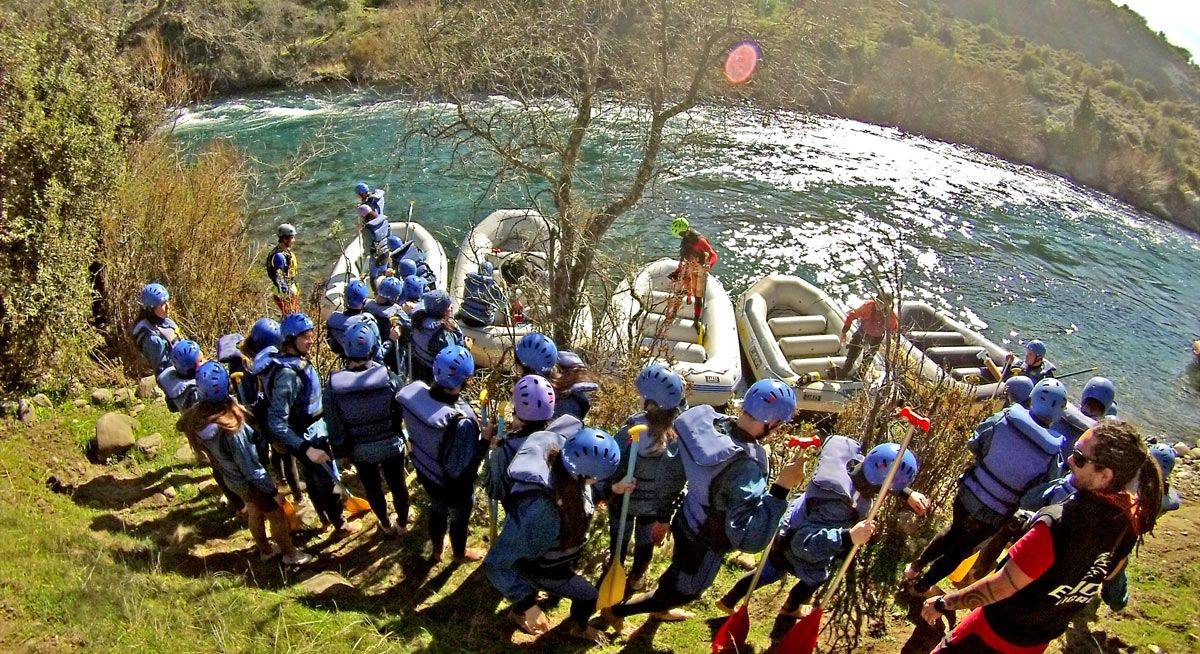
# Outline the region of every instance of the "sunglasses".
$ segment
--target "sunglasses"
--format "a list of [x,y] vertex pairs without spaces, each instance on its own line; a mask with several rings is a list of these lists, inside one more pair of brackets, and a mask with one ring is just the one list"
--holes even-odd
[[1095,459],[1087,457],[1079,448],[1074,448],[1070,455],[1070,459],[1076,466],[1081,468],[1090,463],[1095,463]]

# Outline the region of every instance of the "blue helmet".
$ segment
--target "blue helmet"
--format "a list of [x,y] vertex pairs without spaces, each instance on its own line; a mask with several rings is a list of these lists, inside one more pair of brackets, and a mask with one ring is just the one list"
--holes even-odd
[[651,401],[660,408],[668,410],[676,408],[682,402],[684,393],[684,383],[680,376],[661,363],[651,363],[642,369],[636,378],[635,383],[638,392],[644,400]]
[[315,326],[312,320],[304,313],[297,312],[287,315],[280,324],[280,332],[283,340],[290,340],[306,332],[313,330]]
[[199,402],[216,403],[227,401],[230,394],[230,377],[225,367],[216,361],[208,361],[200,366],[195,376]]
[[567,439],[562,452],[562,462],[568,473],[577,478],[607,479],[618,469],[621,458],[620,447],[612,436],[599,429],[585,427]]
[[1149,452],[1158,464],[1162,472],[1162,476],[1164,480],[1170,475],[1176,462],[1176,452],[1172,447],[1164,443],[1157,443],[1149,447]]
[[377,292],[378,297],[389,303],[398,299],[403,292],[404,284],[399,278],[393,276],[386,277],[378,283]]
[[277,347],[283,340],[280,329],[279,323],[272,319],[264,317],[257,320],[250,329],[249,338],[256,350],[261,350],[267,347]]
[[[864,458],[862,466],[864,474],[868,482],[875,486],[882,486],[891,467],[896,460],[900,449],[899,445],[895,443],[883,443],[872,448]],[[891,486],[892,491],[899,491],[910,486],[915,479],[918,469],[918,462],[915,456],[911,451],[906,449],[899,465]]]
[[1102,413],[1106,413],[1113,404],[1115,400],[1115,384],[1110,380],[1101,376],[1097,376],[1088,380],[1084,387],[1081,396],[1081,405],[1090,399],[1094,399],[1101,404],[1103,408]]
[[360,322],[347,329],[343,338],[343,349],[348,359],[359,360],[370,359],[378,344],[376,334],[367,324]]
[[200,362],[201,351],[199,346],[195,341],[185,339],[179,341],[172,347],[169,355],[172,365],[178,373],[186,377],[190,377],[194,375]]
[[352,309],[362,309],[370,293],[369,289],[366,283],[358,279],[354,279],[349,282],[345,288],[344,296],[347,308]]
[[1034,382],[1030,377],[1022,375],[1018,375],[1011,378],[1005,382],[1005,390],[1009,401],[1015,404],[1026,404],[1034,387]]
[[1026,345],[1027,350],[1032,351],[1039,357],[1044,357],[1047,352],[1047,346],[1042,340],[1035,339],[1028,342]]
[[523,336],[516,344],[515,351],[516,359],[527,368],[540,375],[544,375],[550,371],[556,363],[558,358],[558,348],[550,338],[538,332],[532,332]]
[[367,195],[370,191],[370,187],[366,182],[360,181],[355,186],[355,190],[356,194],[361,195]]
[[170,294],[164,285],[157,283],[149,283],[142,288],[140,295],[140,302],[143,307],[150,309],[157,307],[169,300]]
[[406,258],[399,261],[399,267],[397,271],[397,276],[404,278],[406,278],[417,273],[417,265],[412,259]]
[[797,403],[796,397],[792,388],[779,380],[771,379],[765,379],[755,382],[745,394],[743,404],[743,410],[754,419],[763,423],[780,423],[789,421],[795,414]]
[[433,365],[433,376],[435,384],[444,388],[451,389],[458,388],[464,385],[474,372],[475,364],[473,357],[469,350],[459,345],[449,345],[441,350],[435,358]]
[[403,245],[403,240],[393,234],[388,236],[387,241],[387,246],[390,251],[395,252],[399,250]]
[[427,280],[415,274],[411,274],[404,278],[403,289],[403,296],[405,300],[414,301],[420,300],[422,295],[426,290],[426,284]]
[[1067,402],[1067,388],[1062,381],[1052,378],[1045,378],[1038,382],[1031,393],[1030,413],[1035,417],[1040,418],[1048,424],[1054,422],[1062,414]]
[[452,301],[448,293],[443,290],[431,290],[424,293],[421,297],[421,301],[425,309],[427,316],[435,318],[441,318],[445,316],[451,307]]

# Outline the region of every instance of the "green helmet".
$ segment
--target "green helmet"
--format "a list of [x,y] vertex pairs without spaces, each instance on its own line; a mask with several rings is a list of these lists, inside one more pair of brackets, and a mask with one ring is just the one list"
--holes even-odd
[[679,237],[683,235],[690,227],[690,223],[685,217],[681,217],[674,220],[671,225],[671,231],[674,236]]

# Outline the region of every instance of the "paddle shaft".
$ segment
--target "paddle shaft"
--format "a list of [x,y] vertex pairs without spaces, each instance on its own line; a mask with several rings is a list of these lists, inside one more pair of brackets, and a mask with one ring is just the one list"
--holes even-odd
[[1059,380],[1083,374],[1098,371],[1098,366],[1088,368],[1084,369],[1061,375],[1055,375],[1054,378]]
[[[758,563],[750,585],[746,595],[742,602],[742,607],[747,608],[749,604],[751,596],[756,588],[763,572],[771,550],[780,530],[776,529],[769,540]],[[795,456],[800,456],[804,452],[805,448],[801,447]],[[792,493],[789,489],[789,498]],[[795,460],[793,457],[793,461],[788,464],[789,465]]]
[[[631,500],[632,489],[627,489],[623,495],[618,528],[618,536],[615,550],[614,565],[620,566],[624,555],[623,546],[626,527],[626,521]],[[631,439],[629,449],[629,461],[627,465],[626,475],[622,481],[629,484],[633,479],[639,448],[640,432],[635,433],[631,432]]]

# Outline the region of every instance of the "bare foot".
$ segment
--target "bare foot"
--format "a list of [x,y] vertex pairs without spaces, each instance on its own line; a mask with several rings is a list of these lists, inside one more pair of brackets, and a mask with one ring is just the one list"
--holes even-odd
[[650,618],[656,620],[664,622],[677,622],[686,621],[694,618],[695,614],[680,608],[675,608],[667,611],[659,612],[650,614]]
[[483,551],[476,548],[466,548],[463,553],[455,555],[454,560],[457,562],[476,562],[480,561],[485,557],[485,553]]

